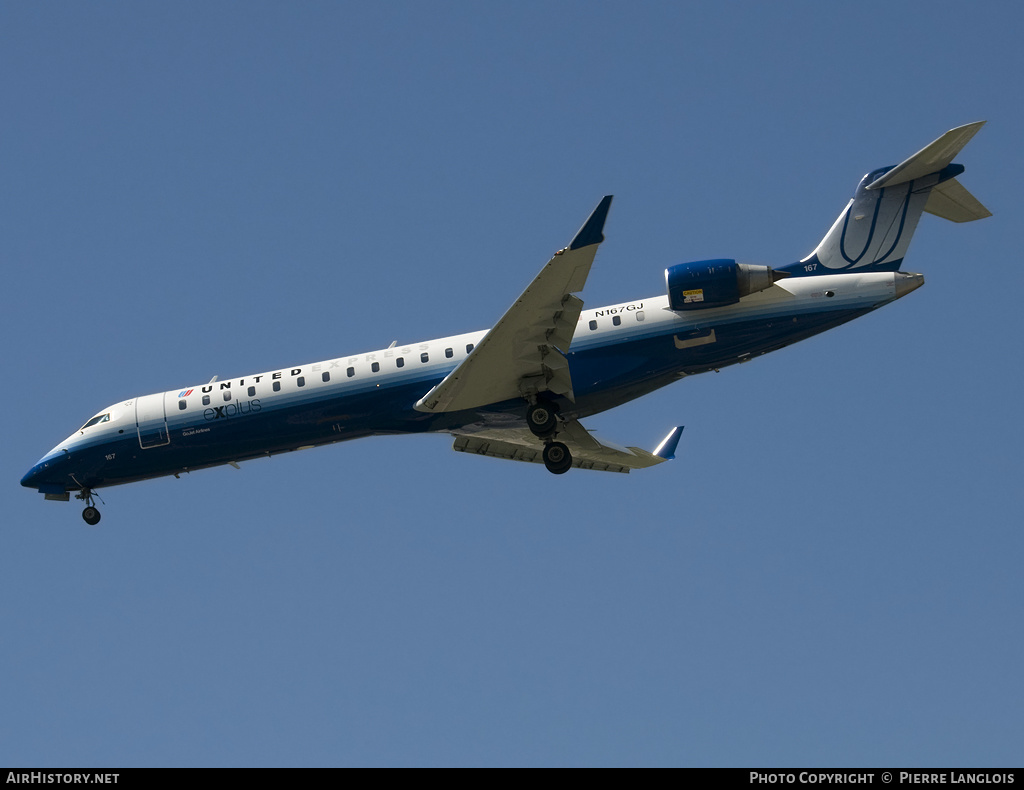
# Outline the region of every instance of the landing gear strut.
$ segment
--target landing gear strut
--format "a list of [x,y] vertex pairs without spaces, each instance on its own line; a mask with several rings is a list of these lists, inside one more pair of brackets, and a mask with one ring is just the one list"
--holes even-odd
[[567,446],[560,442],[554,441],[546,444],[543,451],[543,460],[548,471],[554,474],[563,474],[569,470],[572,466],[572,456]]
[[543,461],[548,471],[554,474],[565,474],[572,466],[572,456],[567,446],[561,442],[553,441],[557,431],[558,425],[557,414],[559,409],[555,404],[543,399],[538,398],[528,406],[526,413],[526,422],[533,435],[544,441],[544,447],[542,455]]
[[82,517],[88,525],[93,526],[99,523],[101,515],[98,509],[94,506],[93,497],[93,490],[84,487],[76,496],[76,499],[86,502],[86,506],[82,513]]

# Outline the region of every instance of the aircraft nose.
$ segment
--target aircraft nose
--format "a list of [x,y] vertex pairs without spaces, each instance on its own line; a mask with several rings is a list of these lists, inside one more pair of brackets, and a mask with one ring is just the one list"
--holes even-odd
[[45,469],[41,463],[35,465],[25,474],[21,480],[21,485],[30,488],[38,488],[42,481]]
[[64,482],[68,479],[66,475],[67,469],[61,470],[60,468],[69,457],[65,454],[56,456],[47,456],[35,464],[21,479],[22,486],[42,491],[46,494],[65,490]]

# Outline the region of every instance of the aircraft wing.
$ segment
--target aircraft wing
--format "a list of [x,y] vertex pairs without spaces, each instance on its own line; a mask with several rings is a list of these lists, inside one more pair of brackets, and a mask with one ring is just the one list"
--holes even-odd
[[458,411],[547,391],[574,399],[566,354],[573,338],[583,303],[574,293],[583,289],[599,244],[604,240],[603,230],[612,198],[604,197],[568,246],[556,253],[517,300],[466,358],[442,381],[415,404],[417,410],[425,412]]
[[[576,420],[561,423],[558,439],[568,447],[573,459],[572,467],[623,473],[652,466],[673,458],[683,427],[675,427],[652,453],[636,447],[624,447],[595,437]],[[543,463],[542,454],[544,443],[525,428],[519,429],[503,429],[471,434],[455,434],[453,450],[509,460]]]

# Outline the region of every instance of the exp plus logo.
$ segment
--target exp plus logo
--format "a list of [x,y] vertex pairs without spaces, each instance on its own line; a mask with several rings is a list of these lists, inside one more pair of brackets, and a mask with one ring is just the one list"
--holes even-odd
[[260,399],[254,399],[252,400],[235,402],[226,404],[222,406],[208,408],[204,410],[203,415],[205,420],[210,421],[221,419],[225,419],[257,413],[261,410]]

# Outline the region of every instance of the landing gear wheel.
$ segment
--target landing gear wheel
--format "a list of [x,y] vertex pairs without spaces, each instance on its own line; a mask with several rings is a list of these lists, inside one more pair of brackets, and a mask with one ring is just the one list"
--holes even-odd
[[572,457],[570,452],[566,445],[560,442],[553,442],[546,444],[543,453],[543,460],[548,471],[554,474],[563,474],[569,470],[572,466]]
[[556,409],[553,405],[540,401],[527,409],[527,423],[532,433],[539,438],[547,438],[553,435],[557,426]]
[[101,516],[97,508],[89,506],[83,510],[82,517],[88,525],[93,526],[99,523]]

